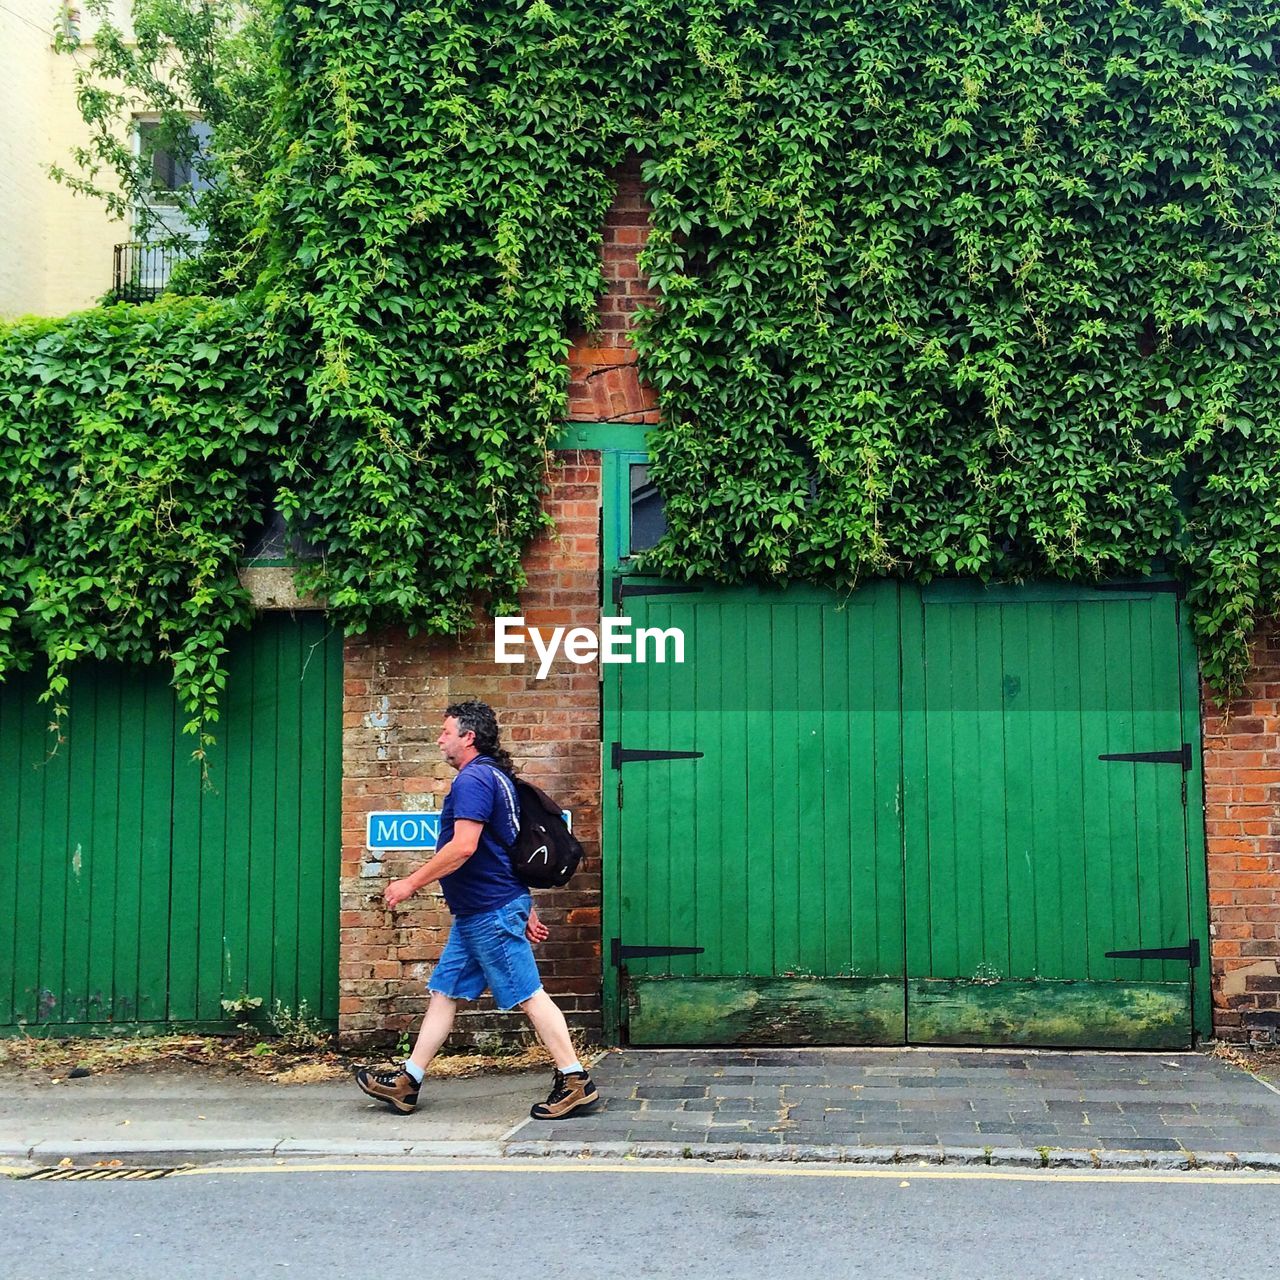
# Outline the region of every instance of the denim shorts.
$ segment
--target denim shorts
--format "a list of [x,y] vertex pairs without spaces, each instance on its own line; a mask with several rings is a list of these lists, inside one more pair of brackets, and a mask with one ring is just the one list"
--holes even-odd
[[512,1009],[536,994],[542,986],[531,945],[524,934],[532,905],[530,895],[524,894],[495,910],[455,918],[447,943],[428,983],[428,990],[456,1000],[475,1000],[488,987],[500,1009]]

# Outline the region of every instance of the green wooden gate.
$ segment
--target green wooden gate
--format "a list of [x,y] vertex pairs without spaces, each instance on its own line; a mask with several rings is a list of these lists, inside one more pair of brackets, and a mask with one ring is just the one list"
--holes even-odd
[[899,800],[899,647],[896,586],[884,583],[844,602],[810,588],[771,594],[750,589],[683,591],[628,578],[624,605],[636,628],[681,629],[686,641],[685,661],[622,666],[619,741],[611,750],[618,780],[621,834],[621,924],[614,958],[627,966],[630,1037],[634,1043],[779,1042],[873,1043],[903,1039],[903,913]]
[[1201,834],[1185,803],[1199,788],[1195,664],[1174,594],[1162,588],[874,584],[847,598],[805,587],[773,592],[668,584],[623,573],[614,578],[615,608],[641,627],[684,630],[686,661],[606,667],[606,796],[616,783],[617,806],[606,804],[606,995],[627,1038],[634,1044],[938,1043],[1157,1048],[1184,1046],[1208,1028],[1207,983],[1195,984],[1207,930]]
[[337,1015],[338,876],[340,806],[342,644],[321,615],[266,615],[234,641],[227,660],[228,686],[205,781],[163,669],[86,664],[73,674],[65,739],[53,754],[39,676],[13,677],[0,685],[0,1032],[93,1033],[123,1026],[222,1028],[231,1023],[219,1002],[244,994],[307,1009],[332,1023]]
[[[1006,587],[942,584],[904,595],[903,699],[904,823],[908,1040],[918,1043],[1075,1045],[1105,1047],[1177,1047],[1192,1042],[1193,940],[1186,813],[1186,774],[1192,762],[1183,748],[1181,648],[1176,596],[1166,591],[1048,586]],[[1138,951],[1150,958],[1117,958],[1113,953]]]

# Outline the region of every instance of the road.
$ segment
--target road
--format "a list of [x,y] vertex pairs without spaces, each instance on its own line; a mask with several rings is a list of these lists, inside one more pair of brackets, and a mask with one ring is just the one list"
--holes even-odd
[[847,1166],[684,1164],[571,1165],[508,1160],[494,1165],[430,1166],[382,1171],[276,1165],[263,1171],[202,1169],[152,1182],[0,1182],[0,1276],[9,1277],[83,1276],[264,1277],[288,1274],[368,1280],[510,1280],[527,1275],[542,1280],[711,1280],[716,1277],[842,1280],[846,1277],[1087,1278],[1148,1279],[1252,1272],[1280,1222],[1280,1177],[1270,1175],[1031,1173],[910,1168],[870,1171]]

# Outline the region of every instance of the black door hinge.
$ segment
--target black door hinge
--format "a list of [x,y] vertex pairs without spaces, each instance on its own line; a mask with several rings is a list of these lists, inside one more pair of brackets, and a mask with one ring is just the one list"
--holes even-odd
[[611,964],[619,969],[627,959],[635,959],[704,954],[705,949],[701,947],[637,946],[622,946],[620,939],[615,937],[611,941]]
[[681,759],[694,759],[703,758],[704,753],[693,751],[660,751],[632,749],[624,749],[619,742],[613,742],[611,756],[612,769],[618,770],[627,763]]
[[1185,947],[1173,947],[1115,951],[1106,953],[1105,958],[1149,960],[1185,960],[1193,969],[1201,966],[1201,951],[1199,939],[1191,939]]
[[1192,768],[1192,748],[1190,743],[1184,743],[1180,750],[1147,752],[1102,754],[1097,758],[1102,761],[1112,761],[1179,764],[1185,772]]

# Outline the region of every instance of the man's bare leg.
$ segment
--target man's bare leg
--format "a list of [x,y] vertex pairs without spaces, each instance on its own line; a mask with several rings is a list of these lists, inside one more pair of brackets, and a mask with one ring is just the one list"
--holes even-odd
[[519,1006],[529,1018],[539,1039],[550,1054],[557,1068],[561,1070],[578,1066],[578,1060],[563,1013],[545,991],[541,989]]
[[551,1092],[545,1102],[534,1104],[530,1113],[535,1120],[554,1120],[583,1109],[593,1109],[599,1101],[599,1094],[588,1073],[578,1061],[563,1013],[545,991],[540,990],[520,1006],[530,1019],[539,1038],[554,1060],[557,1070]]
[[454,1023],[458,1001],[432,991],[428,1008],[425,1014],[409,1061],[424,1072],[448,1036]]

